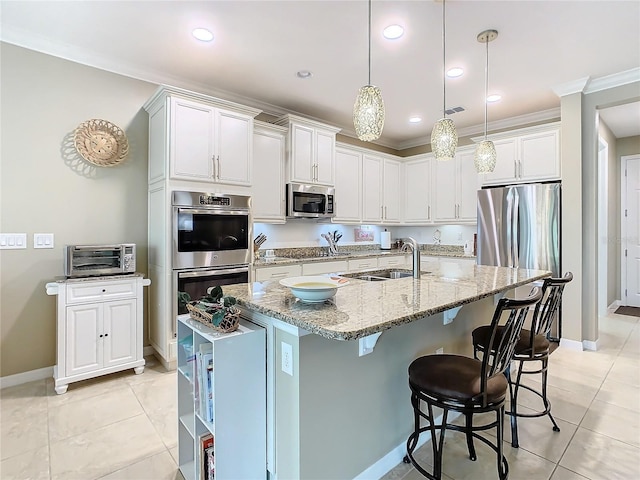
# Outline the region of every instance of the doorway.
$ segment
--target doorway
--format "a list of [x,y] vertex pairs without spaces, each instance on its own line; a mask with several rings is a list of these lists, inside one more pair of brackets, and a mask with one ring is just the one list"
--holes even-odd
[[639,233],[640,219],[640,155],[622,156],[621,173],[621,237],[622,293],[622,305],[640,307],[640,237]]

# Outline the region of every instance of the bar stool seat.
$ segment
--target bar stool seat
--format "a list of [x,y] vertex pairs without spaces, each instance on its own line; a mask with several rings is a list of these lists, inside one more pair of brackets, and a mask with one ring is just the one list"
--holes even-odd
[[[547,396],[547,377],[548,361],[550,353],[550,343],[548,339],[553,321],[560,309],[563,291],[566,284],[573,280],[572,272],[567,272],[562,278],[545,278],[542,287],[542,298],[534,311],[530,329],[522,329],[513,354],[512,360],[518,363],[516,378],[512,378],[510,368],[506,371],[509,387],[511,407],[506,413],[511,417],[511,443],[514,448],[519,448],[517,421],[517,417],[536,417],[549,416],[554,431],[559,432],[559,428],[551,413],[551,403]],[[543,406],[540,411],[529,413],[519,412],[517,408],[518,393],[521,388],[526,389],[541,399]],[[474,358],[478,359],[478,353],[486,353],[487,338],[491,335],[491,325],[486,325],[473,329],[472,338],[474,349]],[[530,375],[541,374],[541,387],[539,391],[521,382],[522,374]],[[541,361],[539,370],[524,370],[525,363],[534,361]],[[499,338],[502,334],[503,328],[499,327],[496,334]]]
[[[442,476],[442,456],[446,429],[465,433],[469,457],[473,461],[477,459],[473,441],[477,438],[496,452],[498,476],[502,480],[508,479],[508,463],[503,453],[503,426],[508,383],[505,373],[511,359],[529,308],[541,299],[541,290],[535,287],[528,298],[520,300],[500,299],[493,316],[487,342],[483,347],[496,354],[483,356],[482,360],[460,355],[428,355],[415,359],[408,368],[411,402],[414,414],[414,429],[407,439],[407,453],[403,460],[411,464],[424,476],[432,480],[439,480]],[[430,433],[433,456],[433,472],[428,472],[415,458],[414,453],[422,433]],[[495,412],[495,421],[481,425],[473,425],[473,414]],[[449,411],[457,412],[466,418],[463,426],[448,421]],[[495,439],[479,433],[493,428],[497,429]],[[441,421],[434,415],[434,407],[442,410]],[[496,335],[499,325],[507,317],[500,336]]]

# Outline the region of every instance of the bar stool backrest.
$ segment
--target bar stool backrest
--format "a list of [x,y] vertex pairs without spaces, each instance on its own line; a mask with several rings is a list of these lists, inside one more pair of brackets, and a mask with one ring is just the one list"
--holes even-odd
[[[490,379],[505,372],[509,365],[519,338],[530,306],[535,304],[541,300],[542,294],[540,287],[534,287],[526,299],[514,299],[504,298],[500,299],[495,310],[490,327],[491,333],[487,343],[484,347],[484,352],[491,352],[491,355],[483,355],[480,379],[481,383],[480,389],[483,407],[487,405],[487,386]],[[501,325],[501,319],[505,314],[509,314],[506,322]],[[499,326],[502,334],[497,334]]]
[[541,335],[548,336],[554,319],[561,306],[563,292],[565,285],[573,280],[573,273],[567,272],[562,278],[546,278],[543,283],[542,290],[542,299],[536,306],[534,313],[532,324],[530,340],[530,349],[531,355],[535,355],[534,344],[535,335]]

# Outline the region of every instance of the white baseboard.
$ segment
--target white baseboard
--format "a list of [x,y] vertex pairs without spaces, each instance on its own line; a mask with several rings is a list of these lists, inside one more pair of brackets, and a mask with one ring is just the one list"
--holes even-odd
[[583,342],[568,339],[564,338],[560,338],[560,347],[565,348],[569,350],[579,351],[583,351]]
[[53,366],[39,369],[3,377],[0,377],[0,389],[2,389],[30,382],[53,377]]
[[583,340],[583,344],[584,350],[595,351],[599,350],[598,349],[599,343],[599,339],[595,340],[597,341],[593,341]]
[[623,305],[621,300],[615,300],[612,304],[607,307],[607,312],[609,313],[613,313],[618,307]]
[[153,347],[151,346],[145,346],[143,349],[143,355],[144,357],[151,356],[155,354],[155,351]]
[[[406,448],[406,440],[354,478],[354,480],[364,480],[379,479],[381,478],[392,469],[402,462],[404,457],[407,453]],[[427,433],[423,433],[420,437],[416,449],[419,448],[431,439],[431,435]],[[448,419],[448,421],[452,421],[460,415],[453,412],[449,412],[452,414]],[[441,415],[435,419],[436,424],[442,422],[442,415]]]

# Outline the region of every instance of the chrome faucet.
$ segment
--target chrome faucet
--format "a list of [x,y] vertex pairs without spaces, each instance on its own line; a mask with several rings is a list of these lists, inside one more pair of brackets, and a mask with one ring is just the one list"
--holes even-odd
[[404,242],[401,248],[401,252],[406,252],[411,250],[413,255],[413,263],[412,267],[413,271],[413,278],[420,279],[420,273],[421,268],[420,263],[420,250],[418,242],[412,237],[408,237],[407,239],[403,240]]

